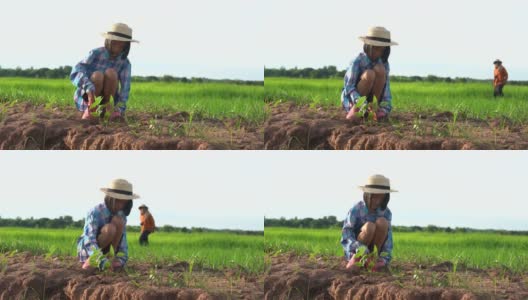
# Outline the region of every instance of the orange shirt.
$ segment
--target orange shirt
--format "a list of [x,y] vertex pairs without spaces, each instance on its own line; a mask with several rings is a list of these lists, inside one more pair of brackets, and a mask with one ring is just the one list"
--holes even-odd
[[494,86],[500,85],[504,85],[507,82],[508,78],[508,74],[506,70],[503,66],[501,66],[499,67],[494,69]]
[[155,228],[155,223],[153,218],[151,214],[150,213],[146,215],[140,215],[141,230],[142,232],[146,230],[149,231],[153,231]]

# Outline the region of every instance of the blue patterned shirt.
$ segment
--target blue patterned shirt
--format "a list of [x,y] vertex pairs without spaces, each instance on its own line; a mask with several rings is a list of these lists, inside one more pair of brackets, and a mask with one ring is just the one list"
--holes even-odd
[[90,79],[93,72],[98,71],[104,73],[106,69],[111,68],[115,69],[118,75],[120,87],[114,96],[114,103],[123,114],[125,112],[130,90],[131,76],[131,65],[128,59],[120,56],[112,60],[109,53],[104,47],[101,47],[91,50],[88,56],[74,67],[70,75],[70,79],[77,88],[74,94],[74,99],[77,106],[78,110],[83,111],[87,108],[87,103],[84,102],[83,95],[89,91],[95,92],[95,87]]
[[[95,250],[100,249],[97,242],[97,236],[100,232],[103,226],[111,222],[111,213],[104,203],[99,204],[89,211],[86,218],[82,236],[78,239],[77,250],[80,262],[84,262],[93,254]],[[119,215],[125,220],[125,227],[119,248],[115,250],[118,252],[122,252],[125,256],[119,257],[124,265],[128,259],[128,247],[126,229],[126,217],[121,211]]]
[[362,246],[366,246],[357,240],[357,236],[360,232],[363,225],[367,222],[373,222],[382,217],[388,220],[389,226],[388,235],[379,253],[385,252],[389,255],[382,257],[386,262],[387,264],[391,262],[392,256],[393,243],[391,222],[392,218],[392,214],[389,208],[382,210],[379,208],[373,213],[369,213],[368,208],[364,201],[360,201],[352,208],[349,211],[343,225],[341,243],[344,249],[346,259],[350,260],[353,254],[355,254],[357,249]]
[[343,103],[344,108],[356,104],[361,96],[367,96],[365,95],[360,95],[357,89],[357,84],[359,81],[360,77],[366,70],[371,69],[377,64],[380,63],[384,65],[386,72],[386,83],[384,93],[381,102],[386,102],[379,107],[384,110],[387,114],[391,112],[392,108],[392,97],[390,89],[389,72],[390,70],[389,63],[383,63],[380,57],[377,62],[372,62],[365,53],[360,53],[356,59],[352,61],[345,74],[344,81],[344,87],[341,96],[341,101],[343,102],[347,101],[349,103]]

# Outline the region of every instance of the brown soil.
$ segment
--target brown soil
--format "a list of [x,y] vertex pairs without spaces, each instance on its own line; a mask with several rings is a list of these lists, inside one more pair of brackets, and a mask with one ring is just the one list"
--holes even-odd
[[72,110],[53,108],[26,103],[4,104],[0,108],[0,149],[80,149],[103,150],[180,149],[186,150],[201,149],[263,149],[263,136],[262,129],[257,126],[233,120],[219,120],[199,118],[195,117],[189,123],[189,115],[184,112],[159,115],[137,112],[128,112],[127,117],[128,122],[112,122],[105,124],[98,120],[81,120],[80,113]]
[[343,258],[339,257],[331,258],[312,258],[286,254],[266,258],[271,260],[271,267],[265,279],[265,299],[414,299],[441,299],[445,300],[456,299],[528,299],[528,277],[502,270],[483,270],[466,268],[459,265],[454,273],[453,266],[450,262],[429,266],[393,262],[390,270],[378,273],[369,273],[365,271],[356,272],[344,269],[346,264]]
[[229,271],[215,271],[193,267],[193,272],[189,275],[188,264],[184,262],[174,264],[153,266],[148,264],[129,262],[126,271],[105,274],[101,272],[82,270],[79,263],[73,258],[64,259],[35,256],[29,253],[22,253],[11,256],[5,255],[0,262],[0,299],[150,299],[263,299],[262,279],[233,270]]
[[420,116],[415,114],[395,112],[391,115],[390,121],[379,122],[349,121],[345,119],[345,114],[341,108],[312,108],[306,105],[302,106],[291,103],[269,104],[271,116],[265,124],[264,139],[264,149],[305,149],[376,150],[402,150],[413,149],[417,150],[432,149],[445,150],[488,149],[528,149],[528,126],[515,125],[505,120],[492,120],[488,121],[468,119],[463,116],[457,116],[457,122],[453,123],[454,116],[450,111],[427,116]]

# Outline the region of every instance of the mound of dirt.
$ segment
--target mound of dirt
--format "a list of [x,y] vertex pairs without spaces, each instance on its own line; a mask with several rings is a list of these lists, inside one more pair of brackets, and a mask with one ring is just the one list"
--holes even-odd
[[194,117],[190,123],[188,113],[173,113],[165,115],[161,115],[133,112],[127,114],[128,123],[122,122],[112,122],[105,124],[99,120],[89,121],[80,119],[80,114],[73,109],[69,110],[53,108],[25,103],[20,103],[13,105],[4,103],[2,108],[3,112],[0,116],[0,149],[50,149],[105,150],[180,149],[184,150],[203,149],[263,149],[263,139],[262,130],[254,125],[237,123],[234,119],[224,121]]
[[527,278],[509,273],[500,277],[495,275],[496,269],[487,271],[458,267],[456,273],[445,269],[453,266],[448,262],[439,265],[430,267],[418,265],[393,263],[390,271],[379,273],[369,273],[365,271],[354,272],[346,269],[344,259],[340,257],[330,258],[309,258],[286,254],[271,257],[271,268],[265,279],[265,299],[397,299],[401,300],[428,299],[456,300],[463,299],[528,299]]
[[472,120],[459,115],[453,123],[453,114],[449,112],[438,113],[430,116],[423,116],[406,113],[393,112],[390,121],[380,122],[350,121],[345,119],[345,114],[341,108],[331,108],[327,109],[296,105],[292,103],[281,104],[270,104],[271,117],[265,122],[264,141],[264,149],[326,149],[355,150],[424,150],[428,149],[445,150],[494,149],[528,149],[528,127],[516,126],[507,121],[495,120],[488,121]]
[[29,253],[23,253],[3,257],[0,272],[0,299],[150,299],[263,299],[262,281],[254,276],[239,274],[233,277],[229,271],[223,272],[196,268],[189,274],[187,263],[183,263],[161,266],[155,266],[130,262],[126,271],[115,273],[104,273],[93,271],[82,270],[79,263],[73,258],[64,259],[35,256]]

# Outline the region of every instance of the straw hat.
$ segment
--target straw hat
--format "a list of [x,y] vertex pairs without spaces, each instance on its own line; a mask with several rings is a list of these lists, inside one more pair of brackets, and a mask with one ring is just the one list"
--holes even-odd
[[367,180],[366,184],[363,186],[359,186],[360,189],[367,193],[378,194],[385,194],[393,192],[399,192],[396,190],[392,190],[390,187],[390,182],[388,178],[382,175],[371,175]]
[[497,59],[492,63],[495,64],[502,64],[502,61],[498,59]]
[[143,208],[148,209],[148,207],[146,205],[142,204],[142,205],[138,207],[138,209],[142,209]]
[[388,46],[397,45],[399,44],[391,40],[391,36],[389,31],[383,27],[370,27],[366,36],[362,36],[358,38],[363,41],[366,44],[374,46]]
[[139,198],[139,195],[133,194],[133,189],[131,183],[124,179],[114,179],[110,184],[108,188],[101,188],[100,190],[109,196],[117,199],[126,200],[131,200]]
[[112,40],[130,42],[134,42],[139,43],[139,41],[135,40],[132,39],[132,29],[127,25],[123,23],[116,23],[112,25],[112,27],[107,32],[103,33],[100,34],[107,39]]

